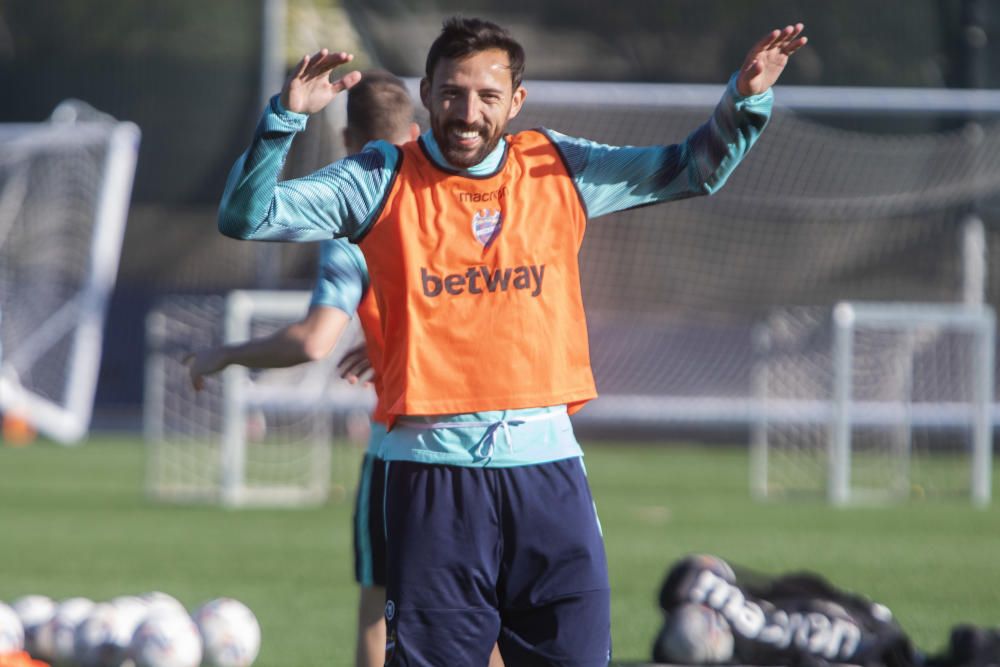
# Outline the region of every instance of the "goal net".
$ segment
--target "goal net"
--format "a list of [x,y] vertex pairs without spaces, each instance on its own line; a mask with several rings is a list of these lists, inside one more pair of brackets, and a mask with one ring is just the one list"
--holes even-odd
[[[993,295],[970,274],[980,262],[979,277],[1000,275],[1000,254],[985,255],[986,265],[966,251],[967,221],[974,206],[986,224],[985,247],[991,247],[1000,177],[1000,97],[951,95],[948,91],[856,91],[778,88],[773,119],[756,146],[718,194],[643,208],[590,221],[581,254],[583,288],[600,397],[574,417],[578,425],[741,428],[753,423],[757,409],[752,390],[753,330],[775,308],[794,306],[832,307],[838,301],[956,302]],[[680,141],[708,117],[723,87],[528,82],[529,100],[516,121],[518,128],[544,126],[605,143],[642,145]],[[975,110],[980,122],[965,123]]]
[[54,440],[68,444],[80,441],[88,432],[101,357],[103,328],[108,299],[115,282],[141,132],[134,124],[117,121],[77,101],[61,103],[47,123],[0,125],[0,414],[17,415]]
[[305,291],[237,291],[224,295],[174,295],[163,298],[147,317],[144,425],[147,453],[146,492],[156,500],[217,502],[233,506],[309,505],[324,502],[330,491],[334,416],[367,415],[374,402],[370,391],[351,386],[339,378],[335,367],[341,351],[360,340],[357,326],[352,326],[332,353],[323,360],[284,369],[253,370],[233,365],[211,379],[200,393],[192,390],[185,355],[197,349],[264,336],[306,315],[311,293]]
[[[982,414],[976,373],[990,365],[978,334],[951,323],[916,319],[895,329],[860,323],[853,333],[850,382],[876,378],[892,363],[897,383],[878,386],[886,395],[866,396],[875,386],[857,385],[851,402],[880,406],[872,423],[866,423],[864,412],[838,416],[841,436],[831,441],[833,410],[832,308],[840,301],[897,304],[995,304],[1000,253],[993,253],[1000,215],[1000,96],[994,91],[778,88],[772,121],[758,143],[718,194],[620,213],[590,222],[581,252],[582,276],[599,398],[574,417],[576,425],[610,431],[639,427],[681,432],[760,433],[760,423],[767,424],[769,465],[784,465],[783,473],[754,473],[757,490],[793,489],[806,483],[827,492],[828,474],[839,475],[828,491],[835,502],[918,493],[971,493],[978,503],[988,496],[988,469],[977,469],[974,490],[970,468],[986,459],[992,427],[956,417],[927,421],[957,404]],[[544,126],[605,143],[641,145],[680,141],[709,116],[723,87],[528,82],[529,100],[515,123],[517,128]],[[758,400],[755,337],[778,310],[786,312],[786,322],[814,351],[795,358],[796,367],[771,369],[799,378],[773,397],[793,401],[790,413]],[[839,443],[841,458],[831,467],[825,444]],[[929,477],[950,467],[957,471],[950,480]],[[785,477],[801,466],[802,481]]]
[[995,329],[993,309],[958,305],[842,302],[831,309],[789,308],[776,310],[756,333],[757,356],[753,382],[758,403],[752,450],[752,488],[757,497],[768,498],[808,493],[825,495],[832,504],[895,500],[933,496],[969,496],[978,506],[989,503],[992,465],[992,420]]
[[[776,308],[813,307],[828,313],[839,301],[925,304],[989,300],[997,291],[984,281],[1000,277],[1000,254],[988,254],[1000,217],[996,193],[1000,192],[1000,95],[943,91],[800,89],[779,87],[776,110],[759,143],[718,194],[623,212],[591,221],[579,258],[599,397],[573,418],[577,427],[616,431],[640,427],[749,433],[763,412],[754,390],[754,333]],[[528,81],[529,101],[510,127],[514,130],[543,126],[608,144],[644,145],[679,141],[708,118],[724,87]],[[983,242],[977,246],[966,242],[978,228]],[[828,411],[832,397],[821,398]]]

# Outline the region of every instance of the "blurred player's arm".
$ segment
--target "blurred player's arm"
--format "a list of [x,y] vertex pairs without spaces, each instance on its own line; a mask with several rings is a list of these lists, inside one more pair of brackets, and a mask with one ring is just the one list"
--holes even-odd
[[196,351],[187,358],[192,386],[200,391],[205,385],[205,376],[216,373],[233,364],[254,368],[282,368],[325,358],[333,349],[345,330],[351,316],[355,312],[368,285],[367,271],[359,249],[343,240],[329,240],[320,244],[317,278],[308,313],[304,318],[269,335],[240,343],[228,344]]
[[806,43],[801,24],[770,32],[750,49],[740,69],[730,78],[722,98],[708,121],[694,131],[680,144],[641,147],[627,146],[610,146],[547,131],[564,157],[591,218],[617,211],[655,203],[714,193],[722,186],[760,136],[770,117],[773,101],[771,87],[780,75],[789,57]]
[[350,319],[347,313],[337,308],[314,304],[303,319],[285,327],[266,337],[258,338],[241,343],[222,345],[197,351],[187,358],[192,386],[199,391],[204,388],[206,376],[216,373],[233,364],[254,368],[277,368],[288,367],[324,358],[332,350]]
[[231,168],[220,203],[217,226],[222,234],[235,238],[250,240],[315,241],[359,234],[370,221],[389,188],[398,155],[395,148],[385,142],[374,142],[363,152],[332,164],[303,178],[280,181],[281,171],[295,134],[305,129],[309,114],[321,110],[338,94],[360,81],[360,72],[351,72],[336,80],[330,81],[331,69],[350,60],[349,54],[329,54],[324,50],[301,61],[280,93],[271,99],[257,127],[250,147]]

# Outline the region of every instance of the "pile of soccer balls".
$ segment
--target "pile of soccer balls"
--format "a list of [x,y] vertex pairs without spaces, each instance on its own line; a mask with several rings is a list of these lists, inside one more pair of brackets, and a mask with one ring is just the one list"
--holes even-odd
[[69,598],[58,602],[42,595],[27,595],[7,604],[0,602],[0,665],[3,656],[23,652],[38,660],[56,667],[249,667],[257,657],[260,644],[260,629],[257,619],[249,608],[233,598],[218,598],[206,602],[190,614],[178,600],[165,593],[154,592],[136,596],[121,596],[106,602],[97,602],[81,597]]

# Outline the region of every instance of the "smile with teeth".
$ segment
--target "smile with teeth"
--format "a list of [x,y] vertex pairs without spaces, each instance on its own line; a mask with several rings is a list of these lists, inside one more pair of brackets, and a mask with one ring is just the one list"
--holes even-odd
[[466,144],[475,142],[480,139],[480,132],[474,129],[472,130],[453,128],[451,132],[453,137],[458,140],[459,143]]

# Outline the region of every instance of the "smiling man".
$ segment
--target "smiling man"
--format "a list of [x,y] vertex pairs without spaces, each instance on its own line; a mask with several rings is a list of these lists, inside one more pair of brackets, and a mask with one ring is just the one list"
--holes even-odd
[[[526,101],[523,49],[505,30],[485,20],[450,18],[428,53],[420,97],[430,113],[431,130],[399,147],[382,142],[305,178],[280,183],[274,160],[241,158],[233,169],[220,208],[220,231],[244,239],[307,241],[344,236],[360,245],[372,276],[384,331],[383,400],[393,424],[379,451],[386,461],[387,665],[486,665],[495,640],[507,665],[604,666],[610,661],[610,595],[602,535],[569,415],[595,396],[577,260],[587,220],[625,209],[711,193],[720,188],[766,126],[772,102],[770,90],[793,53],[806,43],[800,24],[773,31],[756,43],[732,78],[711,118],[679,144],[639,147],[608,146],[543,129],[508,135],[504,130]],[[331,81],[330,72],[352,56],[324,51],[303,59],[261,121],[249,155],[282,154],[309,117],[359,80],[357,71]]]
[[[435,64],[421,83],[421,98],[430,113],[432,132],[447,164],[464,169],[479,165],[498,144],[510,119],[517,115],[525,99],[526,91],[521,85],[524,65],[524,51],[517,47],[508,49],[500,40],[492,49],[467,52],[468,41],[439,39],[432,47],[428,56],[428,64]],[[436,66],[443,60],[449,61],[447,74],[434,78]]]

